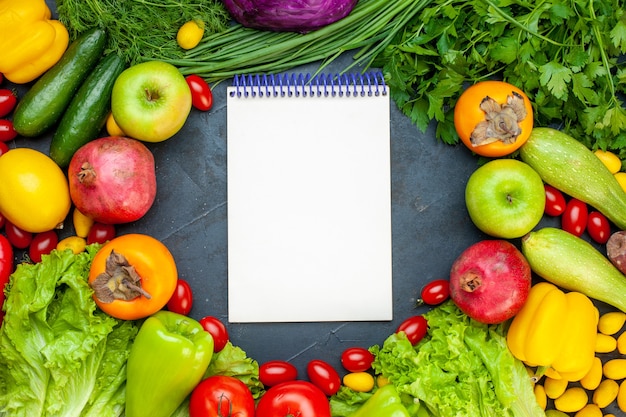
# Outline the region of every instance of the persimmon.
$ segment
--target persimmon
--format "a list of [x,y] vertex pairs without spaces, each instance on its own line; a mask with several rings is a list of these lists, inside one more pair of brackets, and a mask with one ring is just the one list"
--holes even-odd
[[126,234],[114,238],[101,247],[94,257],[90,269],[88,281],[94,292],[93,297],[98,307],[106,313],[116,318],[124,320],[134,320],[144,318],[153,314],[162,309],[171,297],[175,290],[178,278],[177,269],[173,256],[167,247],[160,241],[148,235],[142,234]]
[[522,146],[529,137],[533,127],[533,110],[530,101],[525,93],[520,89],[509,83],[502,81],[491,80],[478,82],[465,90],[456,102],[454,110],[454,123],[457,133],[464,144],[473,152],[479,155],[489,157],[500,157],[511,154]]

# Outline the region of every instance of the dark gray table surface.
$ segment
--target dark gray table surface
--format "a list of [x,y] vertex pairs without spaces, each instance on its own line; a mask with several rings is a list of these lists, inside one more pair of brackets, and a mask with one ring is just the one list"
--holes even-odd
[[[149,234],[163,241],[174,255],[181,278],[189,282],[194,292],[194,304],[190,315],[197,319],[210,315],[218,317],[226,324],[232,342],[260,363],[275,359],[289,360],[298,368],[301,377],[305,377],[305,365],[312,359],[325,359],[341,372],[340,355],[344,349],[354,346],[368,347],[383,342],[405,318],[427,311],[425,307],[416,308],[415,304],[422,286],[433,279],[447,278],[452,262],[469,245],[486,237],[469,221],[464,202],[464,189],[468,178],[477,166],[478,160],[465,146],[449,146],[435,140],[434,125],[423,133],[391,103],[392,230],[393,250],[393,320],[384,322],[339,322],[243,324],[229,323],[227,312],[227,184],[226,87],[231,83],[226,80],[213,88],[214,104],[209,112],[192,111],[183,129],[172,138],[161,143],[147,144],[154,154],[156,162],[158,191],[155,203],[146,216],[135,223],[117,226],[118,234],[136,232]],[[51,135],[30,139],[20,137],[9,143],[9,147],[31,147],[48,153]],[[352,59],[347,53],[327,69],[333,72],[341,70]],[[67,220],[62,236],[71,234],[71,221]],[[316,63],[293,71],[315,71]],[[360,297],[358,287],[344,297]],[[21,95],[27,86],[18,86]]]

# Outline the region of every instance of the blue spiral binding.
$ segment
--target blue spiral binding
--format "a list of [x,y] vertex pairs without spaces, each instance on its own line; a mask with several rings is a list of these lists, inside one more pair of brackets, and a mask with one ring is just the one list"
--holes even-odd
[[343,96],[345,91],[346,96],[376,96],[388,94],[383,73],[379,71],[372,71],[363,73],[337,74],[317,74],[313,76],[309,73],[263,74],[243,74],[234,76],[232,85],[234,89],[230,92],[231,97],[277,97],[294,96],[298,97]]

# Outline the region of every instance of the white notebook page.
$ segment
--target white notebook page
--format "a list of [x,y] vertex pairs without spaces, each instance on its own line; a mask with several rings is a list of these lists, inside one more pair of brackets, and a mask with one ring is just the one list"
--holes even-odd
[[355,96],[231,97],[236,87],[229,87],[227,102],[228,281],[229,322],[379,321],[392,319],[392,280],[389,94]]

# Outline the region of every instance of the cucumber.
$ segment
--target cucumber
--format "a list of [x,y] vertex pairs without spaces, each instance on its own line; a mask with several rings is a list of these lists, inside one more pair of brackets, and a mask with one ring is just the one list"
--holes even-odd
[[83,145],[96,138],[105,124],[110,108],[111,92],[115,81],[119,75],[125,68],[125,61],[117,53],[110,53],[101,60],[79,89],[64,113],[54,134],[50,146],[50,157],[62,168],[67,167],[74,153]]
[[564,289],[581,292],[589,297],[606,303],[626,312],[626,277],[606,257],[587,241],[561,229],[550,227],[545,227],[536,231],[531,232],[522,238],[521,249],[534,273],[548,281]]
[[537,171],[543,180],[561,191],[588,204],[603,214],[622,230],[626,229],[626,194],[613,175],[593,152],[584,145],[565,133],[551,128],[538,127],[533,129],[529,138],[520,149],[520,158]]
[[36,81],[19,102],[14,112],[13,119],[14,128],[20,135],[28,137],[36,137],[48,131],[60,118],[76,92],[87,76],[102,57],[106,42],[106,32],[98,27],[84,33],[72,42],[59,61]]

